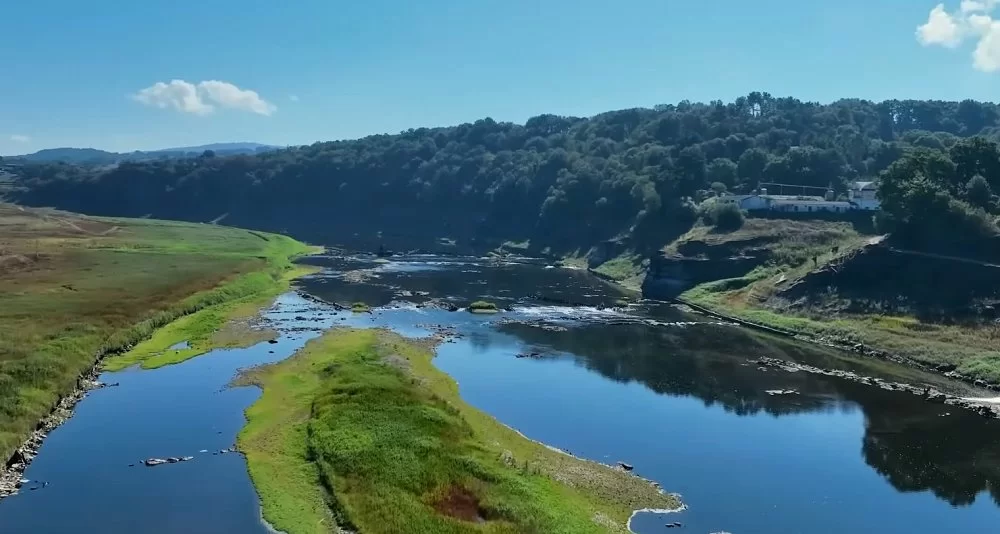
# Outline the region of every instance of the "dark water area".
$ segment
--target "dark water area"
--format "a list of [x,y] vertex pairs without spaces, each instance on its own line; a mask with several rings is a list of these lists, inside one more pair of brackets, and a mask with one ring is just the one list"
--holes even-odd
[[[676,532],[787,533],[895,532],[904,533],[997,532],[1000,520],[1000,424],[958,409],[832,377],[759,368],[751,360],[767,356],[976,394],[933,375],[760,334],[659,303],[620,304],[621,292],[583,272],[549,268],[533,261],[498,264],[477,258],[411,257],[381,261],[371,256],[310,258],[328,270],[302,280],[302,291],[333,303],[362,301],[377,307],[372,314],[352,314],[292,293],[282,296],[266,314],[282,334],[277,344],[214,352],[179,365],[152,371],[131,370],[102,377],[121,386],[91,392],[68,423],[53,431],[25,475],[31,488],[44,480],[49,485],[0,501],[0,532],[155,532],[266,532],[242,455],[217,453],[231,446],[244,421],[243,411],[260,393],[254,388],[226,388],[238,369],[283,359],[329,326],[387,327],[411,337],[425,336],[442,325],[462,334],[440,345],[435,364],[457,380],[464,399],[531,438],[595,461],[632,463],[637,473],[681,494],[689,509],[672,515],[638,513],[631,527],[640,534],[665,532],[664,523],[679,521],[685,526]],[[492,316],[446,310],[449,302],[461,307],[484,298],[510,310]],[[138,465],[145,457],[194,456],[193,461],[149,468]],[[793,395],[770,395],[769,390],[795,390]]]

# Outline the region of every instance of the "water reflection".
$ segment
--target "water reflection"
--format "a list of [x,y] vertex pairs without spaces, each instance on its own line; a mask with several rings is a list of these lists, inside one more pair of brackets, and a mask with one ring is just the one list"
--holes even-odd
[[[906,492],[932,491],[934,495],[954,506],[966,506],[974,503],[979,492],[988,492],[995,504],[1000,505],[1000,424],[994,420],[987,421],[973,414],[943,408],[934,411],[941,413],[915,412],[894,399],[883,399],[877,403],[862,397],[866,418],[866,426],[862,449],[865,461],[884,477],[899,491]],[[950,410],[952,415],[945,417],[940,416]]]
[[[700,325],[683,328],[657,328],[644,325],[588,325],[564,332],[548,330],[514,322],[500,328],[520,338],[548,357],[572,358],[581,366],[619,382],[639,382],[659,394],[697,397],[707,406],[720,405],[728,412],[742,416],[764,413],[774,416],[816,412],[848,412],[860,409],[865,417],[865,430],[861,450],[864,460],[901,492],[932,491],[937,497],[955,506],[972,504],[979,493],[987,490],[1000,505],[1000,423],[953,407],[929,404],[909,394],[890,392],[845,380],[802,372],[792,373],[757,367],[747,357],[770,356],[819,365],[860,368],[865,366],[801,344],[757,335],[742,329]],[[796,390],[796,394],[770,395],[767,390]]]

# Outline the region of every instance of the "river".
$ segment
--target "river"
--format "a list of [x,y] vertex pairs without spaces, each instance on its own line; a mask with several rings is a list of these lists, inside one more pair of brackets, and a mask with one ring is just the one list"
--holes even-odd
[[[283,359],[331,325],[386,326],[410,336],[425,335],[438,326],[452,327],[462,335],[440,346],[435,365],[458,380],[463,398],[532,438],[596,461],[633,463],[637,473],[681,494],[689,510],[668,516],[639,513],[631,527],[640,534],[664,532],[664,523],[678,521],[693,533],[988,532],[1000,521],[1000,486],[1000,423],[950,407],[832,377],[759,368],[751,359],[766,356],[934,386],[957,393],[975,393],[935,376],[759,334],[657,303],[635,304],[617,311],[604,308],[621,298],[617,290],[582,272],[550,268],[528,261],[496,265],[471,258],[410,257],[387,262],[361,256],[310,258],[327,270],[301,281],[303,292],[341,304],[362,301],[377,307],[374,314],[353,314],[288,293],[264,314],[282,334],[277,343],[211,353],[181,364],[152,371],[130,370],[101,377],[120,386],[93,391],[77,407],[76,416],[52,432],[24,477],[30,480],[19,495],[0,501],[0,531],[7,532],[239,532],[266,532],[242,455],[219,452],[231,447],[244,420],[242,411],[260,395],[257,389],[226,387],[238,369]],[[446,311],[449,302],[459,307],[482,298],[512,310],[490,316]],[[194,456],[192,461],[149,468],[141,465],[143,458]],[[788,395],[767,394],[778,389],[796,391]]]

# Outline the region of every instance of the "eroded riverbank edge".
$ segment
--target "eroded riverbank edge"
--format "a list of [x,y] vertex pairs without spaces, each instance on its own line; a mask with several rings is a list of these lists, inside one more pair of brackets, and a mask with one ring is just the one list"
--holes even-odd
[[[456,417],[450,424],[466,427],[473,437],[479,465],[501,478],[485,492],[491,499],[512,497],[503,494],[504,480],[513,477],[549,496],[547,503],[567,515],[559,518],[579,522],[586,531],[628,532],[628,523],[635,512],[647,509],[678,511],[683,508],[677,496],[663,492],[659,485],[618,468],[583,459],[528,438],[464,401],[453,378],[433,365],[436,345],[449,336],[441,334],[427,338],[408,339],[385,329],[354,329],[335,327],[281,362],[246,370],[234,381],[234,385],[258,385],[264,393],[246,412],[247,424],[237,437],[240,450],[245,454],[252,481],[260,494],[264,519],[275,529],[294,534],[314,531],[310,526],[337,519],[340,525],[368,527],[371,519],[350,492],[341,495],[346,507],[331,497],[332,483],[320,484],[322,468],[317,465],[307,429],[316,409],[311,399],[324,387],[324,380],[347,380],[358,378],[355,357],[343,351],[344,347],[361,347],[378,352],[361,368],[376,373],[376,380],[406,380],[403,388],[420,400],[415,407],[434,407]],[[516,510],[531,510],[535,498],[517,502]],[[322,370],[335,367],[339,373],[322,378]],[[470,477],[475,470],[460,470],[461,477]],[[404,495],[405,500],[422,499],[428,496]],[[549,519],[553,512],[531,511]],[[486,508],[481,509],[484,518],[494,519]],[[354,521],[346,521],[348,508]],[[357,385],[359,391],[365,391],[363,382]]]
[[[692,312],[724,320],[771,335],[787,337],[819,347],[829,348],[864,357],[884,361],[925,372],[983,390],[1000,391],[1000,384],[994,384],[958,373],[950,368],[926,365],[906,357],[862,343],[847,340],[816,336],[806,333],[758,323],[678,297],[674,302]],[[921,396],[930,403],[944,403],[974,412],[986,418],[1000,419],[1000,405],[983,398],[949,394],[932,387],[920,386],[903,382],[892,382],[834,369],[826,369],[813,366],[764,358],[763,366],[782,368],[787,371],[801,371],[840,378],[879,388],[913,393]]]

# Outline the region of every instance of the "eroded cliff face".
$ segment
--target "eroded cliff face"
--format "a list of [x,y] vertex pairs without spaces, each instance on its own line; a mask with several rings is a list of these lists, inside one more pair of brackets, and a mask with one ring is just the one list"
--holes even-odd
[[854,253],[811,272],[775,295],[794,307],[821,306],[862,313],[873,312],[911,313],[929,320],[998,319],[997,309],[1000,305],[1000,265],[963,258],[915,252],[895,248],[888,242],[865,247]]
[[643,296],[647,298],[662,299],[670,299],[699,284],[719,280],[739,278],[747,274],[757,267],[766,263],[771,257],[771,251],[762,247],[739,247],[711,245],[701,241],[691,241],[678,246],[678,254],[662,251],[650,259],[650,266],[642,288]]
[[747,218],[742,227],[734,231],[722,232],[712,227],[696,226],[650,258],[650,267],[643,289],[646,296],[652,298],[671,298],[686,290],[703,283],[724,280],[732,280],[732,290],[753,282],[741,278],[762,265],[774,265],[776,272],[788,272],[789,279],[803,274],[810,266],[827,262],[860,246],[873,237],[864,226],[851,221]]

